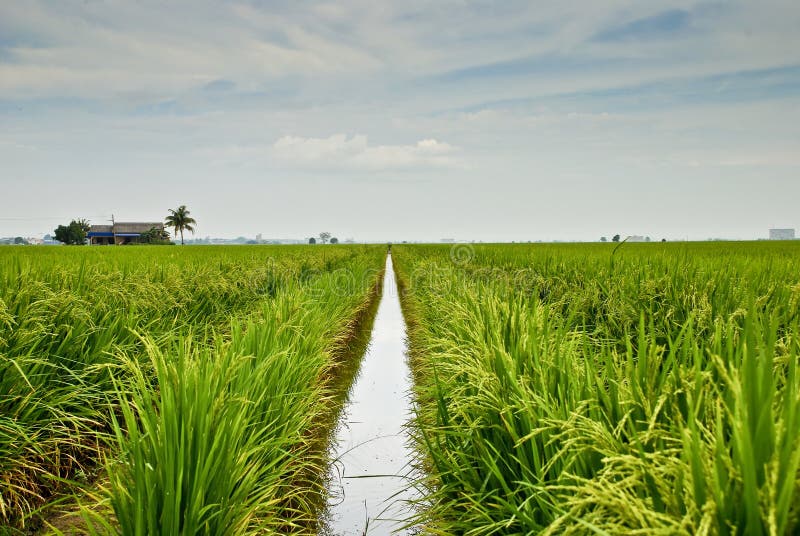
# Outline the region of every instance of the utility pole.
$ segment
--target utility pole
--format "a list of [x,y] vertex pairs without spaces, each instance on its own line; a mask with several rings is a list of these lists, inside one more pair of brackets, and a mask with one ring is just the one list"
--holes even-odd
[[111,216],[112,228],[112,233],[114,244],[115,245],[117,245],[116,238],[115,226],[115,222],[113,212]]

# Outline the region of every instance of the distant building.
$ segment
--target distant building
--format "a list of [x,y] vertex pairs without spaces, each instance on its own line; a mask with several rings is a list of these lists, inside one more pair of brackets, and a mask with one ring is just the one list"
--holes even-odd
[[650,242],[650,237],[638,235],[631,235],[624,239],[628,242]]
[[60,245],[61,243],[55,240],[53,236],[49,234],[45,234],[43,238],[43,244],[46,245]]
[[769,240],[795,240],[795,228],[783,228],[781,229],[769,229]]
[[163,231],[165,225],[161,222],[117,222],[112,225],[92,225],[87,235],[90,245],[119,245],[140,243],[142,234],[147,232],[154,228]]

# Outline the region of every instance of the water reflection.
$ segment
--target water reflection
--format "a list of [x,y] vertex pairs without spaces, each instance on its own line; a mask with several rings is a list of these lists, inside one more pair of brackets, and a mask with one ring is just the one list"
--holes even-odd
[[409,513],[406,501],[414,497],[409,485],[410,462],[412,455],[404,427],[411,412],[410,387],[410,375],[405,358],[405,325],[400,306],[390,255],[387,261],[382,297],[375,320],[369,347],[363,359],[361,368],[341,417],[335,443],[333,457],[336,461],[331,468],[330,500],[326,533],[333,535],[394,534],[411,534],[411,531],[398,531]]

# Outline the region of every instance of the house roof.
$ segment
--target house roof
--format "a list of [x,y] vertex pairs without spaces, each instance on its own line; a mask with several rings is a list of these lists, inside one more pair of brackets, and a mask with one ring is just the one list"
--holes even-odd
[[161,229],[165,228],[163,222],[116,222],[113,227],[113,232],[118,234],[141,233],[149,231],[153,228]]
[[149,231],[154,227],[163,231],[165,225],[161,222],[118,222],[113,225],[91,225],[88,236],[113,236],[114,234],[124,236],[136,236]]

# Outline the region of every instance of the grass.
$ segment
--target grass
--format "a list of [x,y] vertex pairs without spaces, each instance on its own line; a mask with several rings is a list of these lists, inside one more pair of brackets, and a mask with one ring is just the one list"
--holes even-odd
[[414,424],[425,474],[419,485],[428,490],[417,522],[430,534],[792,534],[800,530],[800,383],[796,372],[799,349],[800,247],[796,244],[626,244],[614,253],[612,245],[476,246],[465,263],[463,256],[454,260],[445,246],[394,246],[393,254],[408,323],[419,413]]
[[[188,248],[28,248],[0,254],[0,376],[0,517],[10,531],[36,527],[41,505],[91,486],[96,474],[103,469],[107,478],[86,513],[98,531],[127,534],[164,533],[257,533],[273,530],[307,532],[313,524],[322,492],[325,458],[315,430],[331,412],[331,376],[361,317],[375,299],[384,253],[381,247],[328,246],[321,248],[296,247]],[[113,511],[113,523],[102,522]]]

